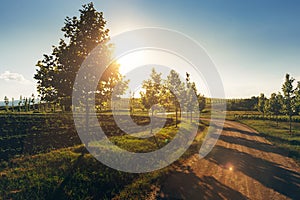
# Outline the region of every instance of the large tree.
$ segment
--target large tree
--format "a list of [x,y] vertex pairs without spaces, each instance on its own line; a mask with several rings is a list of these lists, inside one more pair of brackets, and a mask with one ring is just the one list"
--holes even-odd
[[284,96],[284,109],[285,113],[289,116],[289,132],[292,133],[292,121],[293,111],[293,107],[292,103],[293,103],[294,94],[293,83],[295,79],[289,76],[291,75],[287,74],[286,73],[285,81],[282,87],[282,89]]
[[[43,101],[59,101],[63,106],[64,104],[66,110],[70,110],[71,102],[71,96],[76,75],[82,63],[96,46],[101,46],[101,59],[110,59],[111,55],[111,46],[109,43],[109,35],[108,37],[109,30],[105,28],[106,22],[103,17],[103,13],[98,11],[94,8],[93,3],[85,4],[79,11],[80,13],[79,19],[78,17],[67,17],[65,20],[65,24],[62,30],[64,33],[64,39],[61,39],[58,46],[54,46],[53,51],[50,55],[45,55],[43,60],[38,61],[37,66],[38,67],[37,72],[34,77],[37,81],[38,85],[38,91],[40,94]],[[105,94],[97,96],[106,97],[110,97],[108,90],[112,91],[112,87],[116,85],[116,82],[121,81],[123,77],[119,73],[119,64],[113,63],[106,72],[99,84],[98,90],[102,91],[105,90]],[[107,63],[105,61],[101,63]]]

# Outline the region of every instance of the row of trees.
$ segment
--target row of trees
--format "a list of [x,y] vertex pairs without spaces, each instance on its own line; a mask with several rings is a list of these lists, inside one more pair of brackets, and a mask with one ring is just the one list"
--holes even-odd
[[[154,105],[159,104],[164,106],[168,111],[172,106],[176,114],[176,119],[175,123],[177,127],[178,117],[178,111],[186,110],[187,114],[190,113],[190,120],[192,120],[192,115],[196,108],[200,113],[205,107],[205,99],[197,90],[195,83],[190,81],[190,74],[186,73],[186,79],[184,83],[181,79],[179,75],[175,70],[171,70],[166,80],[161,79],[162,74],[156,72],[154,68],[153,68],[149,79],[144,81],[142,86],[143,90],[140,92],[141,98],[141,102],[145,108],[151,110],[152,118],[155,109]],[[196,100],[198,102],[193,102]],[[193,98],[196,97],[197,99]]]
[[20,99],[17,101],[16,102],[14,98],[11,99],[11,102],[7,96],[4,97],[4,102],[6,111],[9,111],[9,108],[12,112],[16,111],[20,111],[19,112],[23,111],[25,112],[30,111],[31,108],[35,109],[35,104],[38,99],[36,99],[34,94],[32,94],[30,98],[20,96]]
[[4,98],[4,104],[6,112],[32,112],[30,111],[37,112],[54,112],[58,111],[65,112],[64,105],[62,105],[58,102],[47,102],[41,101],[40,97],[35,97],[34,93],[29,97],[24,97],[20,96],[19,100],[15,100],[14,98],[11,98],[11,101],[6,95]]
[[[296,87],[294,87],[294,83],[295,79],[288,74],[286,74],[285,79],[285,81],[282,86],[282,95],[280,92],[276,93],[272,93],[270,98],[268,100],[263,93],[259,95],[257,108],[263,115],[263,116],[267,114],[276,116],[277,119],[279,115],[284,114],[289,116],[290,134],[292,131],[292,117],[295,115],[299,115],[300,113],[300,81],[298,81]],[[277,122],[278,124],[278,119]]]

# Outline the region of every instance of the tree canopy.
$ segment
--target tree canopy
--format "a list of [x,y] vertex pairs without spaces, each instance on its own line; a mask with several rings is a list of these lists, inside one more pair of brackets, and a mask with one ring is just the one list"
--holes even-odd
[[[34,77],[37,81],[37,89],[41,96],[42,100],[59,102],[64,105],[65,105],[67,110],[70,109],[72,91],[77,72],[83,62],[94,48],[101,46],[101,59],[110,59],[111,57],[112,46],[109,42],[109,30],[105,28],[106,22],[102,12],[98,12],[94,7],[93,3],[85,4],[79,11],[81,16],[68,17],[65,20],[65,24],[62,30],[64,34],[64,39],[60,39],[59,46],[53,46],[53,52],[49,55],[45,54],[43,59],[38,61],[37,65],[38,69]],[[123,76],[120,75],[119,70],[119,65],[113,62],[99,82],[98,91],[98,98],[104,97],[109,98],[113,87],[116,86],[117,82],[122,80]],[[120,89],[124,88],[126,87],[120,87]]]

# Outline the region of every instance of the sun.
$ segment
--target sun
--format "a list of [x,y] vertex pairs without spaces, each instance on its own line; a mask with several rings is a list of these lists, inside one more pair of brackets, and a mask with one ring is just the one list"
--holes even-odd
[[142,51],[135,51],[130,53],[129,53],[123,56],[118,59],[117,58],[117,62],[120,64],[119,72],[123,75],[124,75],[129,72],[133,70],[137,67],[145,65],[149,59],[147,59],[147,57],[146,52]]

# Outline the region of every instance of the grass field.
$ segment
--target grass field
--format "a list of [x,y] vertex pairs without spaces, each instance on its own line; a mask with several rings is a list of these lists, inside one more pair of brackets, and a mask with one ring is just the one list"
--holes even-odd
[[[178,164],[199,150],[203,137],[205,136],[207,124],[203,122],[199,124],[198,134],[193,143],[185,154],[177,161],[172,165],[163,169],[150,173],[142,174],[134,174],[121,172],[110,168],[102,164],[86,151],[83,145],[81,145],[72,122],[72,115],[68,114],[13,114],[9,115],[1,115],[0,138],[2,155],[0,161],[0,199],[53,199],[57,198],[62,199],[110,199],[114,198],[119,199],[146,198],[148,194],[156,184],[159,185],[166,175],[172,170],[173,166]],[[107,131],[110,140],[122,148],[136,152],[148,152],[157,149],[156,144],[152,138],[146,139],[138,139],[125,134],[113,123],[110,115],[107,113],[99,117],[102,128]],[[177,131],[173,119],[168,119],[164,128],[159,131],[156,136],[160,145],[163,146],[164,141],[172,139]],[[134,120],[140,123],[147,123],[148,118],[143,115],[139,116],[135,115]]]

